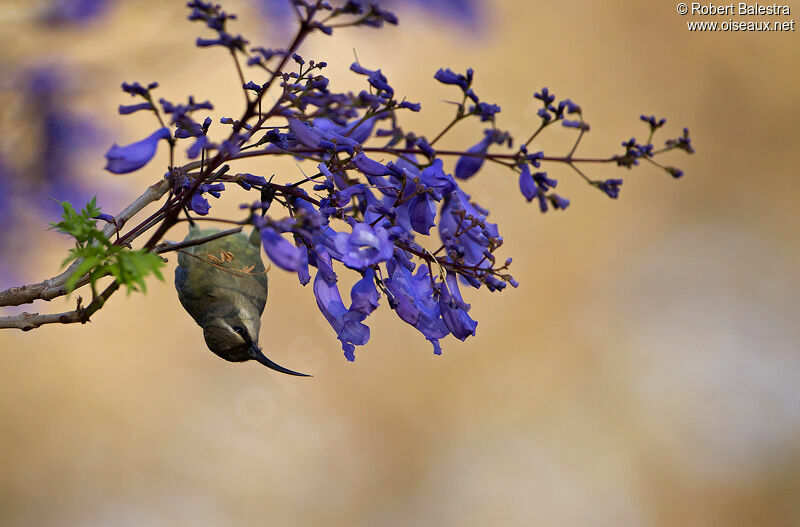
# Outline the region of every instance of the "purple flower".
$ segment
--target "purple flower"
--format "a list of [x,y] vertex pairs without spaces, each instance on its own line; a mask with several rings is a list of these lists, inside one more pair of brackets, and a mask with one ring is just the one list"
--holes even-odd
[[430,276],[426,266],[420,266],[414,276],[405,265],[399,264],[393,259],[386,264],[390,276],[384,282],[389,293],[389,299],[390,305],[401,319],[419,330],[433,345],[435,354],[441,354],[441,349],[438,341],[449,334],[449,330],[440,316],[439,304],[435,298]]
[[116,219],[112,215],[104,213],[100,214],[91,218],[104,221],[107,223],[116,224]]
[[48,8],[43,14],[46,21],[55,24],[82,24],[94,20],[104,13],[112,2],[109,0],[59,0],[50,3]]
[[107,162],[105,169],[113,173],[120,174],[129,173],[139,169],[148,163],[155,155],[159,140],[170,138],[170,131],[166,128],[160,128],[148,137],[135,143],[125,146],[120,146],[115,143],[108,151],[105,155]]
[[148,97],[150,90],[158,87],[158,83],[150,83],[147,87],[143,86],[138,82],[128,83],[124,81],[121,85],[121,89],[132,96]]
[[480,102],[470,110],[480,117],[480,120],[484,122],[487,121],[494,121],[494,116],[502,110],[499,105]]
[[654,115],[648,116],[643,114],[642,114],[639,119],[649,124],[651,130],[654,131],[659,128],[666,124],[666,118],[656,119]]
[[446,282],[440,287],[439,305],[443,321],[451,333],[457,338],[463,341],[469,336],[474,336],[476,331],[477,322],[468,315],[470,305],[465,303],[462,299],[458,284],[458,280],[455,274],[448,272],[446,278]]
[[298,141],[304,145],[311,148],[315,148],[319,146],[322,139],[322,137],[312,129],[312,127],[293,117],[289,117],[288,120],[289,129]]
[[484,156],[488,148],[489,142],[486,138],[468,149],[467,153],[473,155],[465,155],[460,157],[457,162],[455,167],[454,176],[459,179],[468,179],[474,176],[481,168],[484,162]]
[[444,197],[448,196],[458,188],[457,184],[451,175],[445,173],[443,169],[443,164],[441,160],[437,159],[429,166],[424,169],[420,175],[420,184],[435,191],[435,197],[437,201]]
[[435,225],[436,207],[436,202],[433,198],[431,193],[427,192],[422,192],[410,200],[408,209],[410,225],[415,231],[428,236],[431,228]]
[[674,139],[669,139],[665,142],[667,147],[680,149],[690,154],[694,153],[695,151],[691,143],[691,139],[689,136],[689,132],[688,128],[684,128],[682,136]]
[[465,155],[459,158],[456,164],[454,172],[455,177],[459,179],[468,179],[474,176],[480,170],[483,165],[488,148],[493,143],[501,144],[508,138],[508,135],[492,128],[484,132],[484,139],[467,150],[469,155]]
[[374,278],[374,271],[371,267],[366,269],[363,278],[354,285],[351,290],[351,306],[349,311],[355,313],[359,313],[365,317],[372,313],[378,306],[379,295],[376,288]]
[[367,156],[362,153],[358,153],[353,158],[353,162],[357,168],[367,176],[379,176],[388,175],[390,172],[388,168],[384,165],[367,157]]
[[614,199],[618,198],[621,184],[623,183],[623,179],[608,179],[602,182],[595,182],[595,184],[599,189],[610,197]]
[[365,142],[371,135],[376,122],[382,116],[374,116],[362,121],[360,118],[354,119],[351,123],[341,126],[326,118],[318,118],[313,121],[315,127],[324,133],[335,134],[335,136],[344,137],[353,142],[359,144]]
[[371,70],[363,67],[358,63],[356,62],[351,64],[350,70],[361,75],[365,75],[370,85],[380,92],[385,92],[390,97],[394,96],[394,89],[388,84],[388,80],[380,69],[376,70]]
[[333,328],[342,344],[346,359],[352,362],[354,358],[355,345],[365,345],[369,339],[370,333],[369,327],[362,323],[363,318],[361,312],[348,310],[343,303],[336,282],[330,282],[323,278],[322,273],[318,272],[315,278],[313,288],[318,307],[328,322]]
[[519,178],[519,186],[521,192],[528,202],[532,201],[536,197],[538,190],[530,170],[527,164],[524,164],[520,166],[521,172]]
[[[355,195],[365,195],[366,185],[362,184],[356,184],[350,186],[343,190],[334,193],[331,198],[331,203],[336,207],[343,207],[350,203]],[[326,166],[321,164],[321,167]]]
[[200,192],[195,192],[192,196],[188,205],[191,210],[200,215],[207,215],[210,210],[210,205],[208,201]]
[[544,106],[547,107],[551,105],[555,100],[555,96],[549,92],[548,87],[543,87],[541,91],[534,93],[534,98],[541,100]]
[[549,196],[549,198],[551,203],[555,209],[561,209],[561,210],[565,209],[569,206],[570,202],[568,199],[562,197],[557,194],[553,194]]
[[259,227],[263,247],[270,259],[279,267],[285,270],[293,272],[298,272],[303,266],[306,260],[300,249],[281,236],[273,227],[266,225]]
[[449,69],[440,69],[434,75],[435,79],[444,84],[457,85],[463,90],[467,90],[471,84],[474,72],[471,68],[467,70],[467,75],[458,74]]
[[668,166],[664,168],[672,177],[676,179],[681,178],[684,174],[683,170],[674,167]]
[[118,107],[118,111],[121,115],[125,115],[133,113],[142,110],[153,110],[153,105],[149,102],[145,102],[137,104],[129,105],[121,105]]
[[589,131],[589,125],[582,121],[568,120],[564,119],[562,122],[562,126],[569,128],[573,128],[578,129],[585,131]]
[[390,240],[388,232],[380,226],[373,227],[365,223],[356,223],[352,233],[337,233],[334,238],[335,249],[342,255],[341,261],[348,267],[359,270],[363,270],[368,267],[387,260],[393,256],[393,244]]
[[198,157],[201,153],[203,149],[207,147],[209,143],[206,134],[198,135],[195,141],[187,150],[187,157],[190,159],[194,159]]
[[[449,250],[463,257],[465,263],[470,266],[482,265],[487,267],[489,263],[484,257],[484,251],[492,244],[500,245],[503,239],[499,236],[497,225],[486,221],[486,215],[481,213],[469,200],[469,196],[459,189],[443,201],[440,217],[439,230],[442,241]],[[454,233],[459,233],[457,237]]]
[[397,106],[400,108],[408,109],[414,112],[419,112],[421,109],[421,104],[419,103],[412,103],[407,101],[403,101]]

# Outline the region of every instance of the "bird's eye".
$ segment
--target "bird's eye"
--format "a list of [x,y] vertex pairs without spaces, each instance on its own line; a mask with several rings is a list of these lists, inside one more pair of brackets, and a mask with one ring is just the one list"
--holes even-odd
[[245,329],[242,327],[240,326],[236,326],[232,328],[235,332],[241,335],[242,335],[245,333]]

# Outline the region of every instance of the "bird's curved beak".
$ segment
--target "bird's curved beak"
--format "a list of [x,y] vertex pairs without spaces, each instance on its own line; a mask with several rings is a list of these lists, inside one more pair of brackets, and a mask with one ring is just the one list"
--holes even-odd
[[290,370],[279,365],[272,361],[264,355],[260,347],[256,344],[252,344],[249,349],[250,354],[254,360],[271,369],[285,374],[297,376],[310,377],[312,375],[297,372]]

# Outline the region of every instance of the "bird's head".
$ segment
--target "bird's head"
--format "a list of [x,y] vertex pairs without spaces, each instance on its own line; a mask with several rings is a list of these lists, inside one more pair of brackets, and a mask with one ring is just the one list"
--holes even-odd
[[287,374],[299,376],[309,376],[285,368],[275,363],[265,356],[258,344],[258,336],[260,328],[260,319],[245,316],[241,313],[209,315],[202,326],[205,342],[210,350],[223,359],[234,362],[254,360],[273,370]]

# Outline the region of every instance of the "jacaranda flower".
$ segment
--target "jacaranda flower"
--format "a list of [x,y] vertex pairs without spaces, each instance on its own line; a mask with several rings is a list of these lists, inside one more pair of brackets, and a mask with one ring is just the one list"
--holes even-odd
[[337,338],[341,341],[346,359],[353,362],[354,358],[355,345],[364,345],[369,340],[370,332],[369,327],[362,323],[363,317],[360,312],[347,310],[343,303],[336,283],[327,282],[318,271],[314,281],[314,292],[318,307],[326,319],[336,332]]
[[126,146],[120,146],[115,143],[108,151],[105,155],[107,162],[105,169],[113,173],[120,174],[129,173],[139,169],[148,163],[155,155],[159,140],[170,138],[170,133],[168,129],[164,127],[157,130],[152,134],[144,139]]
[[352,233],[337,233],[334,240],[336,250],[342,255],[342,262],[347,266],[354,269],[362,270],[377,263],[385,261],[392,257],[394,244],[390,241],[388,232],[380,226],[373,227],[365,223],[356,223]]
[[270,260],[282,269],[293,272],[299,271],[305,262],[305,258],[300,249],[291,243],[278,233],[275,229],[270,226],[265,226],[260,229],[262,244]]
[[474,336],[476,331],[477,321],[474,320],[467,314],[471,306],[463,301],[459,288],[457,276],[452,273],[447,273],[445,284],[441,285],[439,298],[439,302],[442,318],[450,331],[455,337],[463,341],[469,336]]

